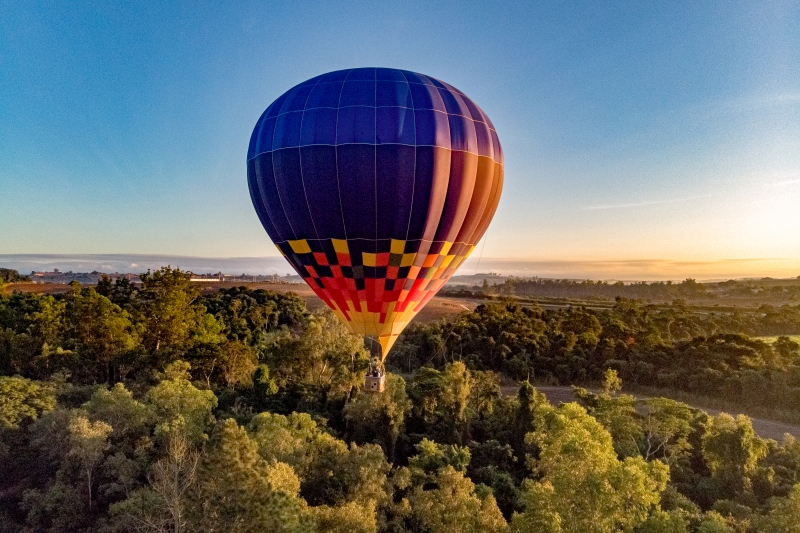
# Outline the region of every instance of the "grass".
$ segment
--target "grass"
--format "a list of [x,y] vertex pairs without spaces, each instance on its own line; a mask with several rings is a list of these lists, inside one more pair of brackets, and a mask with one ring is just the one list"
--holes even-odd
[[[765,342],[771,344],[777,341],[780,336],[759,336],[754,338]],[[784,335],[791,340],[795,342],[800,344],[800,335]]]
[[751,405],[747,406],[719,397],[712,397],[694,394],[683,391],[625,384],[623,388],[625,393],[633,394],[638,396],[657,397],[664,397],[685,403],[702,410],[712,409],[733,414],[744,414],[751,418],[756,418],[796,425],[800,424],[800,412],[787,406],[783,409],[775,407],[756,406]]

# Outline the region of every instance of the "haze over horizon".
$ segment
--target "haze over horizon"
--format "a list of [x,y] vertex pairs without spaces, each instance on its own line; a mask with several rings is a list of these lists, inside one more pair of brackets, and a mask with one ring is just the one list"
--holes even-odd
[[[455,276],[472,276],[480,273],[507,276],[616,281],[679,281],[691,277],[703,282],[758,277],[796,277],[783,275],[786,260],[775,259],[734,261],[683,262],[664,260],[576,261],[528,261],[516,259],[489,258],[478,256],[468,258]],[[25,274],[35,271],[51,271],[55,269],[66,272],[142,273],[168,265],[201,274],[212,273],[258,275],[295,275],[282,257],[212,257],[129,254],[0,254],[0,268],[11,268]],[[758,270],[758,276],[749,275],[752,270]]]
[[626,2],[587,4],[511,3],[488,10],[479,4],[410,2],[393,4],[251,3],[223,8],[178,4],[141,7],[77,3],[58,6],[4,1],[0,35],[0,265],[9,264],[9,256],[96,255],[191,257],[211,260],[269,257],[269,263],[282,261],[256,218],[247,190],[245,161],[248,139],[259,116],[272,101],[294,85],[323,72],[358,66],[388,66],[429,74],[462,89],[488,113],[497,128],[505,154],[506,181],[498,212],[483,241],[458,275],[493,269],[507,274],[606,279],[706,279],[800,276],[800,2],[673,4]]

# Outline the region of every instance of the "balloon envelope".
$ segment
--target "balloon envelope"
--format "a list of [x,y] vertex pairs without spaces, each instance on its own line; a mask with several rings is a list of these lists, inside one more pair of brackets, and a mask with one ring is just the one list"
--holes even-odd
[[498,205],[503,181],[503,153],[494,127],[484,112],[462,92],[437,79],[407,71],[382,68],[361,68],[326,73],[295,86],[272,103],[259,119],[251,137],[247,159],[249,191],[260,221],[281,253],[310,286],[354,333],[378,337],[384,358],[401,331],[454,273],[483,235]]

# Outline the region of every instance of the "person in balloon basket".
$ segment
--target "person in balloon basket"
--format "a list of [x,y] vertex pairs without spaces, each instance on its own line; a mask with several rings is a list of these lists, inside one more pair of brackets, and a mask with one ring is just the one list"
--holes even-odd
[[383,392],[385,387],[385,375],[380,362],[377,358],[374,358],[371,363],[370,367],[367,372],[365,377],[364,390],[367,392]]

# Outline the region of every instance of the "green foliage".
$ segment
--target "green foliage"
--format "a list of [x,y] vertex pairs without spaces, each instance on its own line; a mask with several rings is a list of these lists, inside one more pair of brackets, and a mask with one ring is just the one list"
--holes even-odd
[[409,468],[413,475],[424,477],[436,476],[442,470],[446,468],[451,468],[457,472],[465,474],[471,458],[470,452],[468,448],[455,445],[443,445],[427,439],[423,439],[420,443],[416,445],[417,454],[409,459]]
[[717,513],[713,511],[707,513],[702,521],[697,528],[697,533],[734,533],[734,529],[727,520]]
[[612,436],[615,452],[622,457],[634,457],[640,455],[639,442],[641,431],[640,416],[636,409],[636,401],[633,396],[622,394],[615,394],[621,387],[621,382],[617,376],[617,372],[608,368],[602,394],[596,395],[582,388],[575,388],[574,393],[580,404],[586,408],[588,413],[604,426]]
[[529,308],[510,300],[478,306],[473,312],[464,313],[452,322],[410,326],[398,341],[392,361],[407,373],[432,362],[438,369],[451,359],[462,359],[470,369],[492,370],[520,379],[533,378],[556,383],[601,383],[606,371],[613,368],[627,384],[678,390],[723,399],[745,407],[757,406],[783,410],[786,417],[797,416],[787,407],[800,401],[800,350],[788,336],[771,345],[747,335],[774,333],[784,334],[800,332],[800,305],[763,306],[756,311],[694,312],[679,301],[670,306],[646,305],[639,301],[619,298],[611,309],[595,310],[573,307],[543,311],[534,304]]
[[361,391],[354,400],[346,404],[342,411],[350,429],[350,434],[354,441],[361,443],[371,442],[381,445],[391,459],[394,455],[395,445],[403,427],[406,415],[411,410],[411,404],[406,392],[406,381],[396,374],[386,373],[386,387],[384,393],[380,394],[369,393]]
[[363,346],[363,339],[359,336],[351,334],[337,318],[328,309],[306,316],[302,333],[298,335],[288,335],[275,345],[265,350],[263,357],[281,387],[287,383],[303,383],[325,391],[327,396],[334,398],[345,398],[355,389],[359,388],[363,382],[363,377],[369,362],[369,355]]
[[435,487],[427,490],[419,487],[408,497],[414,517],[424,531],[432,533],[449,533],[456,531],[475,533],[499,533],[508,531],[508,526],[490,492],[480,497],[476,494],[475,486],[463,473],[449,465],[439,470],[434,479]]
[[695,411],[685,404],[666,398],[649,398],[644,402],[647,412],[643,419],[642,424],[644,433],[641,447],[643,456],[648,460],[655,458],[660,458],[670,465],[685,458],[691,449],[689,439],[692,429],[692,422],[696,417]]
[[173,269],[168,266],[151,273],[150,271],[140,275],[142,285],[139,301],[145,327],[145,331],[142,341],[144,347],[150,353],[157,353],[161,351],[174,352],[182,351],[190,342],[190,334],[197,329],[205,314],[203,307],[196,302],[200,292],[198,288],[190,283],[191,273]]
[[213,315],[224,327],[223,332],[228,339],[241,341],[253,347],[266,342],[267,334],[283,327],[293,329],[302,325],[308,313],[302,301],[294,293],[283,294],[262,290],[250,290],[243,287],[235,287],[228,289],[223,289],[211,295],[202,297],[200,301],[209,314]]
[[154,416],[151,407],[135,399],[132,393],[121,383],[117,383],[110,390],[103,387],[97,389],[83,408],[91,419],[103,422],[113,428],[112,438],[118,441],[125,439],[132,440],[144,436],[149,430],[149,426]]
[[765,533],[800,533],[800,484],[794,486],[786,498],[775,498],[770,503],[768,513],[758,521],[759,530]]
[[176,431],[185,435],[188,440],[193,444],[203,441],[206,429],[214,422],[213,410],[217,405],[217,398],[211,390],[200,390],[190,383],[188,379],[189,364],[182,361],[178,361],[169,365],[166,370],[166,378],[147,392],[147,403],[154,409],[156,417],[159,423],[156,429],[156,436],[164,437]]
[[689,525],[688,521],[681,512],[677,511],[668,512],[660,511],[656,511],[650,515],[646,521],[636,528],[636,533],[689,533]]
[[138,337],[128,313],[92,288],[71,293],[66,300],[66,318],[68,325],[65,336],[70,340],[65,345],[80,354],[83,365],[75,365],[72,369],[74,375],[88,381],[96,377],[102,376],[102,381],[113,382],[117,375],[114,371],[114,364],[121,355],[133,349],[138,344]]
[[268,462],[283,462],[291,465],[302,479],[309,473],[312,464],[316,459],[317,455],[327,448],[339,447],[338,441],[327,432],[317,426],[316,422],[307,413],[293,413],[287,416],[265,412],[257,415],[253,418],[248,427],[249,433],[256,444],[260,455]]
[[767,454],[767,444],[754,433],[751,422],[747,417],[740,415],[735,419],[727,414],[723,413],[709,419],[707,429],[702,441],[702,452],[707,465],[711,471],[713,479],[717,481],[721,497],[736,497],[752,488],[751,478],[755,472],[759,460]]
[[310,528],[313,520],[296,491],[300,485],[290,466],[280,463],[270,464],[259,456],[256,443],[251,440],[244,429],[229,419],[218,424],[213,433],[207,450],[198,466],[197,479],[189,497],[193,508],[190,524],[198,531],[260,532],[267,531],[283,532],[306,531]]
[[17,270],[5,268],[0,268],[0,289],[6,283],[15,283],[29,281],[31,279],[27,276],[21,276]]
[[108,436],[112,431],[112,427],[103,422],[90,422],[85,416],[77,415],[71,421],[68,428],[69,434],[70,446],[67,456],[75,458],[78,462],[87,482],[88,494],[88,505],[91,509],[93,502],[93,476],[97,467],[104,458],[105,452],[109,447]]
[[537,429],[527,438],[539,448],[538,458],[528,457],[532,470],[538,474],[536,479],[529,479],[524,482],[522,499],[525,510],[514,516],[511,527],[517,531],[531,530],[577,532],[630,531],[647,520],[650,509],[657,505],[669,477],[668,468],[660,462],[646,462],[640,457],[619,460],[614,451],[610,434],[578,404],[565,404],[558,408],[544,407],[537,414]]
[[[0,296],[0,529],[16,533],[92,531],[326,531],[382,533],[453,531],[761,532],[794,531],[800,499],[800,443],[791,436],[780,442],[759,440],[746,418],[711,417],[672,400],[655,397],[640,401],[622,393],[622,382],[704,392],[744,405],[793,406],[800,398],[800,349],[790,337],[775,337],[766,343],[743,334],[790,334],[800,315],[795,307],[696,314],[682,302],[658,307],[621,299],[609,310],[575,308],[543,310],[506,299],[463,314],[451,322],[410,327],[388,361],[406,374],[388,372],[383,395],[360,391],[368,358],[361,339],[348,333],[329,312],[308,313],[299,297],[240,287],[202,294],[186,273],[169,267],[144,275],[141,290],[128,280],[102,280],[95,289],[71,285],[68,294],[48,296],[18,293]],[[527,379],[586,385],[574,391],[578,404],[552,407]],[[503,396],[499,382],[522,378],[516,395]],[[703,291],[701,286],[689,280],[667,291]]]
[[414,407],[412,411],[417,423],[425,427],[441,441],[462,444],[471,418],[487,409],[486,403],[491,401],[491,390],[489,398],[478,395],[471,396],[473,379],[472,374],[461,361],[457,361],[445,366],[443,371],[425,367],[418,372],[409,390],[409,396]]
[[18,376],[10,377],[0,376],[0,428],[11,428],[18,427],[20,423],[27,419],[34,420],[42,414],[54,410],[56,403],[55,392],[52,385],[33,381]]

